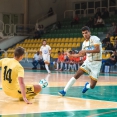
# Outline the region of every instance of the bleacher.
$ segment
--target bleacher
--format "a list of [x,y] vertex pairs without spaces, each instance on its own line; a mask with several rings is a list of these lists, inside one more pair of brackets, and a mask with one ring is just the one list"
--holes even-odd
[[[66,19],[61,22],[62,26],[60,30],[56,30],[52,31],[53,30],[49,29],[49,33],[44,34],[42,38],[40,39],[26,39],[22,42],[15,45],[7,50],[7,56],[9,57],[13,57],[13,53],[15,48],[19,46],[20,46],[24,47],[27,53],[28,53],[28,57],[29,59],[33,57],[36,51],[40,48],[42,44],[42,40],[45,39],[47,40],[47,44],[51,46],[52,50],[51,58],[57,58],[57,53],[60,49],[60,51],[65,50],[63,51],[75,49],[79,50],[81,46],[81,44],[84,40],[81,33],[81,29],[88,20],[88,18],[81,18],[79,24],[75,25],[71,28],[71,23],[70,25],[71,19]],[[97,37],[100,32],[103,33],[105,33],[107,30],[107,26],[100,28],[94,28],[96,29],[91,28],[91,34],[93,35],[97,35]],[[108,24],[109,24],[114,21],[117,21],[117,16],[113,16],[110,18],[105,20],[105,23]],[[110,53],[103,53],[103,59],[106,59],[110,57]],[[114,37],[111,37],[111,41],[114,45]],[[4,53],[2,56],[4,57]],[[105,49],[104,47],[103,50]]]

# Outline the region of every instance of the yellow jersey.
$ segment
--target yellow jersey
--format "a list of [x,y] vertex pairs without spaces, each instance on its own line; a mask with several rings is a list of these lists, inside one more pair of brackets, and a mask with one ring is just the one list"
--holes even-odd
[[16,59],[12,58],[3,58],[5,59],[1,59],[0,62],[0,67],[2,68],[1,71],[2,69],[1,73],[2,83],[2,87],[5,92],[8,92],[10,90],[15,90],[19,89],[19,86],[18,77],[22,77],[23,79],[24,75],[24,69],[21,65]]

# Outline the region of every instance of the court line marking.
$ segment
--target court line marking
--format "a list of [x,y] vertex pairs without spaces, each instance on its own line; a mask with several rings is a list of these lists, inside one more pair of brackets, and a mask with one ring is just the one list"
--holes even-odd
[[[35,112],[21,113],[16,113],[10,114],[11,115],[21,114],[19,115],[24,114],[31,114],[42,113],[46,113],[57,112],[61,112],[74,111],[86,111],[95,110],[99,110],[103,109],[101,110],[108,109],[117,109],[117,107],[113,108],[106,108],[92,109],[88,109],[80,110],[82,109],[76,110],[77,109],[72,109],[68,110],[70,109],[61,111],[60,110],[52,111],[39,112]],[[65,98],[76,99],[89,100],[91,99],[89,99],[75,98],[71,97],[67,97]],[[62,96],[49,95],[49,96],[56,97],[60,97]],[[48,96],[48,94],[39,94],[41,95],[45,95],[46,96],[47,95]],[[9,115],[9,114],[0,114],[1,115]],[[100,100],[94,100],[97,101],[102,101]],[[36,99],[34,100],[40,100],[38,99],[34,98]],[[109,101],[104,101],[107,102],[111,102]],[[115,103],[117,102],[112,102]],[[17,102],[16,101],[16,103],[17,103]],[[28,105],[27,104],[27,106],[28,106]],[[89,117],[90,117],[90,116],[89,115]]]
[[[77,112],[84,111],[89,111],[98,110],[102,110],[115,109],[113,110],[117,109],[117,108],[101,108],[97,109],[93,109],[87,110],[89,109],[79,110],[81,109],[77,110],[76,109],[70,110],[63,110],[59,111],[61,110],[51,111],[39,112],[35,112],[21,113],[15,113],[9,115],[17,115],[17,114],[20,115],[27,114],[25,115],[32,114],[40,114],[47,113],[51,113],[55,112],[53,113],[60,112],[72,112],[79,111]],[[10,114],[0,114],[1,115],[8,115]],[[91,116],[86,116],[89,117]]]
[[[117,73],[110,73],[108,74],[104,73],[100,73],[100,76],[111,76],[116,77],[117,75]],[[51,74],[57,74],[55,73],[62,74],[71,74],[72,75],[76,73],[77,72],[70,72],[72,73],[64,72],[60,72],[52,71]],[[43,71],[37,70],[38,71],[33,71],[29,70],[29,71],[25,69],[25,72],[29,72],[33,73],[31,72],[36,73],[46,73],[49,74],[45,71],[47,70]],[[88,76],[88,74],[83,74],[86,76]]]
[[92,117],[96,116],[103,115],[115,112],[117,112],[117,109],[116,111],[104,112],[101,113],[88,116],[85,117]]
[[100,100],[93,99],[81,98],[77,97],[79,98],[74,97],[70,97],[64,96],[65,97],[57,95],[45,94],[39,94],[42,95],[48,95],[46,96],[50,95],[48,96],[59,97],[63,98],[67,97],[65,98],[76,99],[89,100],[99,101],[103,102],[101,101],[106,102],[110,102],[117,103],[117,102],[110,101]]

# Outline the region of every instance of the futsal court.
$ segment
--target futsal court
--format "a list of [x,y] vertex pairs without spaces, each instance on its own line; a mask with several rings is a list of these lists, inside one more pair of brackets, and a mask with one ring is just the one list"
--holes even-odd
[[47,74],[45,71],[33,70],[25,70],[25,84],[36,84],[38,83],[40,79],[45,78],[48,82],[49,83],[48,87],[42,90],[40,94],[37,95],[34,99],[30,100],[33,103],[30,105],[26,104],[25,102],[14,99],[5,95],[1,87],[0,94],[0,117],[116,117],[117,115],[117,74],[101,74],[96,87],[92,90],[88,90],[85,94],[82,94],[82,90],[85,83],[85,82],[90,81],[90,79],[87,74],[85,74],[79,79],[77,81],[73,86],[67,93],[65,97],[62,97],[58,95],[58,91],[64,88],[64,87],[69,80],[74,74],[76,72],[52,72],[51,74]]

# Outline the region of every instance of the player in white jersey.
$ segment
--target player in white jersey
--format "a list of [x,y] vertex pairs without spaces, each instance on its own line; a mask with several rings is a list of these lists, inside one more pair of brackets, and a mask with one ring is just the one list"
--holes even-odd
[[89,89],[91,88],[92,89],[94,88],[97,82],[97,80],[99,76],[101,66],[102,54],[102,49],[101,49],[102,47],[100,39],[96,36],[91,36],[91,33],[89,27],[85,26],[82,28],[82,32],[84,39],[85,37],[85,40],[82,45],[82,50],[78,53],[80,54],[74,54],[70,55],[68,52],[67,54],[70,58],[70,56],[75,57],[81,57],[86,55],[86,59],[82,65],[78,70],[74,76],[75,77],[72,77],[65,87],[64,90],[57,92],[60,94],[58,95],[64,96],[70,87],[75,83],[78,78],[86,72],[87,74],[88,72],[90,79],[91,77],[91,82],[89,83],[88,81],[85,85],[82,91],[82,93],[84,93]]
[[44,63],[45,63],[45,67],[48,73],[51,73],[48,66],[50,62],[50,61],[51,47],[48,45],[46,45],[46,40],[43,40],[42,44],[43,44],[40,49],[43,59]]

